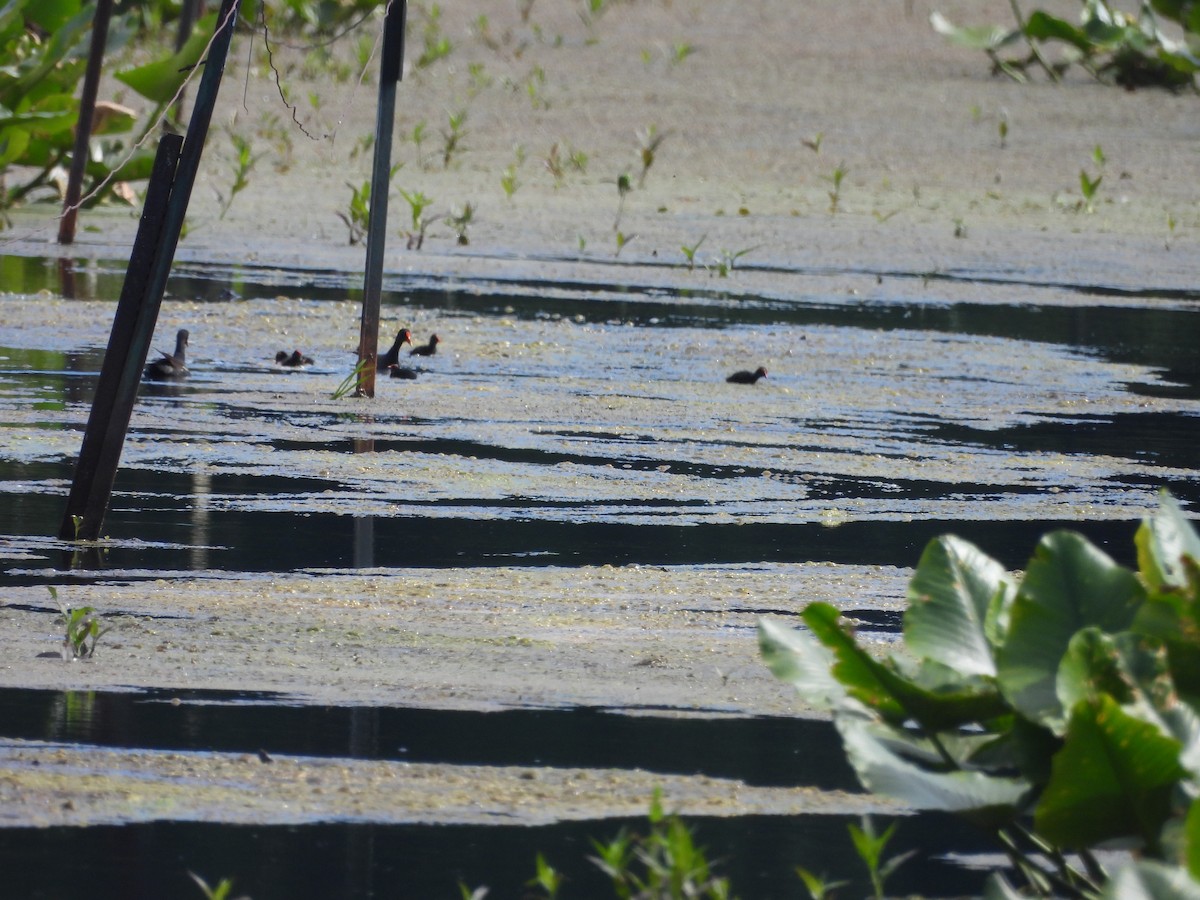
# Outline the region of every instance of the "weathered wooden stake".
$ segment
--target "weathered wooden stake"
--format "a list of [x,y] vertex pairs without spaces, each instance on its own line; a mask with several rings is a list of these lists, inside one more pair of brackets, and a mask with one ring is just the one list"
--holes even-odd
[[365,362],[355,395],[374,397],[378,344],[379,321],[391,170],[391,155],[394,125],[396,86],[402,75],[407,0],[390,0],[386,13],[384,39],[378,97],[373,167],[372,172],[359,352],[360,363]]
[[89,145],[94,118],[94,112],[113,4],[113,0],[97,0],[93,21],[89,57],[83,84],[72,159],[58,235],[58,243],[63,244],[74,243],[78,208],[82,194],[82,183],[89,154]]
[[198,92],[187,135],[180,149],[179,138],[163,137],[155,166],[168,172],[157,185],[167,196],[156,195],[152,207],[150,193],[156,190],[153,178],[138,236],[148,235],[140,248],[135,244],[96,394],[59,535],[64,540],[96,540],[100,534],[143,367],[146,360],[206,138],[241,0],[223,0]]

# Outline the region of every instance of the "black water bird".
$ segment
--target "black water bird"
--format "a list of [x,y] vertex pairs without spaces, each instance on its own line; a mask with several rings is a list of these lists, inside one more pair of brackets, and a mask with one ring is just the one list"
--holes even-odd
[[380,370],[388,369],[398,364],[401,344],[406,342],[411,345],[412,341],[410,331],[406,328],[402,328],[398,333],[392,345],[388,351],[377,358],[377,368]]
[[275,357],[276,364],[284,367],[295,368],[303,366],[312,365],[314,361],[312,358],[304,355],[297,349],[290,354],[285,351],[278,351]]
[[410,356],[430,356],[435,355],[437,346],[441,342],[437,334],[433,334],[427,344],[415,347],[410,352]]
[[730,383],[743,384],[754,384],[761,378],[766,377],[768,373],[765,368],[760,367],[753,372],[746,370],[737,371],[729,376],[726,381]]
[[186,350],[190,333],[185,329],[180,329],[177,333],[174,354],[162,353],[160,358],[147,364],[144,371],[144,376],[151,380],[175,380],[185,378],[190,374],[185,363]]

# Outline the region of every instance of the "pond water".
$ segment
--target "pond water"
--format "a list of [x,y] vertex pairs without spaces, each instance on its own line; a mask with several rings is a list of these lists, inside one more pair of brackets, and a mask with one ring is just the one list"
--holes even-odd
[[[1054,527],[1075,527],[1121,562],[1132,563],[1132,531],[1165,486],[1189,508],[1200,499],[1195,448],[1200,442],[1200,297],[965,275],[872,272],[866,290],[842,291],[843,273],[805,273],[805,290],[791,297],[699,275],[690,284],[449,280],[388,276],[381,343],[403,324],[421,341],[436,330],[443,342],[412,382],[381,379],[374,402],[331,397],[353,363],[358,292],[343,273],[177,266],[155,340],[165,348],[178,326],[191,330],[190,381],[142,390],[106,525],[104,551],[82,559],[54,540],[123,272],[119,263],[72,263],[68,282],[54,261],[0,256],[0,417],[0,584],[55,585],[68,569],[79,582],[131,582],[196,572],[301,573],[319,570],[811,563],[911,567],[930,538],[953,530],[1013,568],[1024,564],[1040,535]],[[454,764],[592,766],[723,776],[755,784],[853,788],[828,724],[763,718],[716,720],[586,708],[488,713],[386,708],[298,707],[288,697],[181,694],[185,716],[155,693],[101,694],[102,715],[63,722],[59,692],[0,690],[0,737],[104,746],[397,759]],[[3,862],[22,879],[14,896],[59,896],[84,880],[96,897],[186,895],[185,868],[232,875],[251,896],[396,896],[455,896],[455,879],[493,885],[497,896],[517,896],[539,849],[568,869],[580,897],[605,895],[584,862],[589,838],[615,834],[619,821],[583,822],[540,827],[343,823],[255,827],[175,822],[6,831]],[[794,865],[814,860],[837,877],[857,875],[840,815],[705,817],[700,833],[744,897],[795,896]],[[976,890],[979,874],[942,859],[983,850],[974,838],[937,816],[915,816],[902,826],[900,844],[922,848],[892,887],[937,896]],[[271,364],[276,350],[297,348],[317,359],[311,368],[289,373]],[[725,384],[729,371],[764,365],[770,375],[753,387]],[[860,619],[885,633],[898,627],[895,611],[859,609]]]

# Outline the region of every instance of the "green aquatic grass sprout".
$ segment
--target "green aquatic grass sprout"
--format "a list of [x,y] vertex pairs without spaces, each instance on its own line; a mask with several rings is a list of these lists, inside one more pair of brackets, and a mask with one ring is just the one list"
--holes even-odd
[[91,606],[73,608],[59,600],[56,588],[49,586],[48,590],[60,609],[60,621],[64,629],[64,635],[61,648],[62,658],[68,661],[91,658],[94,654],[99,638],[111,630],[111,626],[101,626],[101,618]]

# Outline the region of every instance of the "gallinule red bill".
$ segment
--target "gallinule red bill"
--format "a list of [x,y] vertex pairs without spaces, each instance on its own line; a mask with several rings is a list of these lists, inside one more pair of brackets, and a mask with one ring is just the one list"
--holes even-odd
[[411,345],[412,341],[410,331],[406,328],[402,328],[398,333],[392,345],[389,350],[377,358],[377,369],[382,370],[390,368],[398,364],[400,350],[401,344],[406,342]]
[[746,370],[737,371],[731,375],[726,379],[728,383],[745,384],[754,384],[761,378],[766,377],[768,373],[765,368],[760,367],[753,372]]
[[393,366],[390,370],[390,378],[407,379],[412,380],[417,378],[417,372],[411,368],[398,366]]
[[188,344],[189,332],[185,329],[181,329],[177,332],[176,341],[176,346],[173,354],[162,353],[161,357],[147,364],[144,371],[145,378],[152,380],[174,380],[186,378],[189,373],[185,363],[186,348]]
[[274,359],[278,365],[285,367],[294,368],[313,364],[314,360],[309,357],[304,355],[297,349],[290,354],[285,351],[278,351]]
[[436,334],[432,334],[428,343],[414,348],[410,352],[410,356],[430,356],[435,355],[437,346],[440,342],[439,338]]

